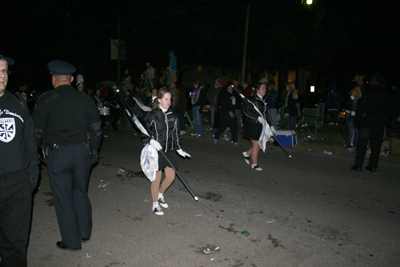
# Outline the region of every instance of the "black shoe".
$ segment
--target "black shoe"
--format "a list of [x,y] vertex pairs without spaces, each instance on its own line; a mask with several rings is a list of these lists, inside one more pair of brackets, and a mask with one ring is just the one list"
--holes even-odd
[[362,171],[362,168],[358,166],[354,165],[355,166],[351,166],[351,170],[358,171]]
[[370,167],[371,166],[366,166],[366,168],[365,169],[373,173],[376,173],[377,172],[376,168]]
[[90,237],[86,238],[82,238],[81,241],[82,239],[82,243],[86,243],[86,242],[90,241]]
[[77,248],[69,248],[64,245],[62,241],[58,241],[56,244],[59,249],[63,250],[76,251],[81,250],[81,247]]

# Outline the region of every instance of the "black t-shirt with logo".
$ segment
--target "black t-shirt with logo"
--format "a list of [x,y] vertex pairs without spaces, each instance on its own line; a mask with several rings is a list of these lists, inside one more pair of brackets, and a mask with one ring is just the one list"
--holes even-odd
[[37,146],[35,138],[33,122],[25,102],[9,92],[5,91],[3,95],[0,98],[0,154],[2,158],[0,162],[0,177],[6,177],[12,174],[25,169],[31,164],[39,164],[39,157],[37,153]]

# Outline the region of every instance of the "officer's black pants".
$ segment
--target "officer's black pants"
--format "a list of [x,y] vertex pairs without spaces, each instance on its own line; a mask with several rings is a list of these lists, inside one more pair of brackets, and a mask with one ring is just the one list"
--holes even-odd
[[368,166],[373,168],[377,168],[379,160],[381,145],[382,145],[385,125],[385,117],[375,117],[373,118],[369,118],[362,122],[359,131],[359,136],[356,153],[355,166],[362,167],[364,160],[366,152],[368,141],[370,142],[371,154],[369,158]]
[[238,129],[237,122],[237,118],[234,111],[232,111],[232,114],[235,116],[231,117],[229,114],[229,112],[222,112],[221,115],[221,124],[218,128],[216,133],[215,134],[215,138],[217,139],[221,138],[220,137],[224,132],[227,127],[229,127],[231,131],[232,136],[232,140],[233,142],[237,142]]
[[63,243],[67,248],[77,248],[81,247],[81,238],[90,238],[92,227],[92,213],[91,204],[87,194],[89,175],[91,167],[91,158],[87,147],[83,144],[75,144],[73,145],[60,145],[56,150],[49,150],[49,154],[47,160],[48,174],[54,200],[57,218]]
[[31,218],[32,204],[32,193],[27,171],[22,171],[10,176],[0,179],[0,243],[1,267],[18,267],[27,265],[27,257],[26,259],[27,248]]

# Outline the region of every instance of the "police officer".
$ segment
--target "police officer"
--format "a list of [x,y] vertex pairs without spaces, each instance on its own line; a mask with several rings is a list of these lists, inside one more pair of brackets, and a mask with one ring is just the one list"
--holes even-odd
[[24,100],[6,90],[9,72],[8,66],[13,65],[14,61],[10,58],[0,55],[0,155],[2,155],[0,165],[0,265],[5,267],[10,266],[14,267],[27,266],[27,248],[31,218],[32,204],[32,191],[36,187],[39,173],[39,158],[36,145],[33,122],[27,106]]
[[365,90],[362,96],[357,103],[357,107],[355,119],[355,123],[356,127],[359,131],[359,138],[357,146],[355,164],[351,168],[352,170],[361,171],[366,152],[368,141],[370,142],[371,152],[368,165],[366,169],[374,173],[375,173],[378,166],[380,151],[383,140],[384,131],[386,118],[390,110],[390,96],[384,90],[385,79],[379,72],[375,72],[371,80],[371,87],[367,90]]
[[60,60],[53,60],[47,64],[52,77],[52,83],[55,89],[44,94],[38,99],[33,116],[37,141],[44,151],[49,179],[51,187],[62,240],[55,243],[59,249],[76,250],[81,249],[81,241],[88,241],[91,235],[92,227],[92,215],[91,204],[87,194],[89,175],[92,164],[98,160],[98,150],[102,134],[100,119],[92,99],[86,94],[75,89],[71,85],[73,78],[72,74],[76,71],[75,67],[67,62]]

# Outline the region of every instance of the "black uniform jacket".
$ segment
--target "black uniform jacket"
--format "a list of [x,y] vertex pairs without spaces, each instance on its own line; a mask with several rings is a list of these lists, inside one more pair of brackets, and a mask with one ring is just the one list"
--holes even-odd
[[179,137],[178,124],[178,119],[176,114],[169,109],[164,113],[161,109],[157,107],[151,111],[147,114],[144,120],[144,125],[148,132],[149,132],[150,136],[142,134],[142,139],[145,144],[149,143],[151,139],[154,139],[160,143],[164,151],[166,152],[169,150],[177,150],[182,149],[181,141]]
[[389,94],[385,92],[384,88],[378,84],[373,86],[368,90],[364,92],[362,97],[358,100],[357,105],[357,109],[355,119],[356,127],[358,128],[362,127],[362,122],[379,119],[385,119],[386,116],[390,115],[391,111],[391,100]]
[[100,118],[92,99],[88,95],[77,90],[69,85],[61,85],[54,89],[45,93],[38,99],[33,116],[35,127],[36,138],[40,146],[43,139],[49,144],[67,145],[68,144],[77,144],[86,142],[89,134],[92,145],[92,149],[95,153],[99,147],[102,134]]
[[269,120],[268,111],[266,104],[263,98],[262,98],[257,94],[255,94],[249,98],[249,101],[254,104],[246,104],[246,105],[244,109],[244,113],[247,117],[248,118],[254,122],[257,122],[257,118],[261,115],[255,110],[254,106],[255,107],[261,112],[263,118],[267,120]]
[[222,112],[230,112],[230,111],[234,112],[235,110],[235,106],[238,101],[240,102],[240,100],[237,94],[231,93],[225,88],[223,89],[222,89],[218,95],[218,101],[217,99],[218,106],[218,110]]

